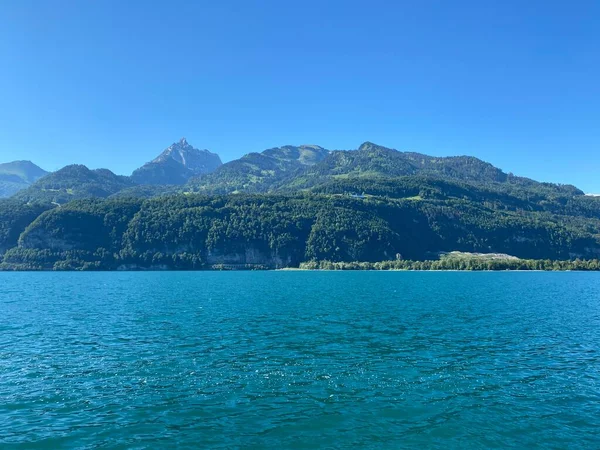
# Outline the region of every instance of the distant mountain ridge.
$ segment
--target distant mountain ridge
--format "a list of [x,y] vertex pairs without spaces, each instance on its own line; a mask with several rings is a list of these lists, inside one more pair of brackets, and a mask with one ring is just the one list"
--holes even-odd
[[444,157],[435,157],[413,152],[403,152],[377,145],[370,142],[365,142],[357,150],[331,152],[329,157],[309,168],[292,185],[296,187],[309,187],[332,178],[349,177],[392,177],[422,175],[430,175],[440,177],[448,177],[457,180],[483,182],[505,182],[509,176],[502,171],[490,164],[473,157],[462,156]]
[[212,173],[190,179],[186,187],[190,191],[206,193],[219,193],[223,194],[238,192],[266,192],[275,188],[282,179],[288,178],[322,161],[329,155],[330,151],[316,145],[307,145],[295,146],[287,145],[285,146],[268,149],[260,153],[250,153],[236,160],[231,161],[219,167]]
[[381,192],[381,181],[386,179],[384,191],[390,192],[390,180],[406,177],[433,178],[455,183],[494,185],[496,190],[543,189],[548,192],[559,192],[563,195],[585,195],[574,186],[543,183],[506,173],[491,164],[470,156],[435,157],[414,152],[402,152],[369,142],[362,143],[357,150],[328,150],[317,145],[283,146],[246,154],[240,158],[223,164],[218,154],[195,148],[184,137],[164,150],[160,155],[133,172],[130,177],[118,176],[106,169],[90,170],[83,166],[68,166],[44,178],[47,173],[30,162],[18,162],[0,165],[0,186],[4,187],[4,197],[17,193],[18,198],[63,203],[75,199],[93,197],[103,198],[114,195],[145,198],[180,192],[212,194],[251,193],[291,193],[299,191],[330,192]]
[[124,189],[135,186],[129,177],[117,175],[107,169],[99,169],[91,170],[83,165],[69,165],[40,179],[25,189],[15,194],[15,199],[31,202],[49,202],[61,204],[66,203],[72,200],[88,198],[106,198]]
[[191,146],[184,137],[181,140],[173,144],[166,149],[156,158],[133,172],[131,176],[132,181],[138,184],[161,185],[180,185],[185,184],[187,180],[195,176],[212,172],[217,168],[222,165],[222,161],[218,155],[207,150],[200,150]]
[[48,173],[30,161],[14,161],[12,162],[0,164],[0,198],[9,197],[21,190],[27,187]]
[[261,153],[250,153],[239,159],[226,163],[208,175],[191,178],[185,187],[185,191],[211,194],[292,192],[319,189],[326,185],[343,180],[347,183],[356,182],[362,184],[367,180],[371,182],[385,178],[389,179],[401,177],[430,177],[464,183],[508,185],[517,185],[523,187],[532,187],[543,186],[547,189],[561,190],[570,195],[583,195],[582,191],[570,185],[555,185],[551,183],[543,183],[506,173],[489,163],[470,156],[458,156],[436,157],[414,152],[404,152],[388,148],[366,141],[356,150],[327,150],[318,146],[286,146],[266,150]]

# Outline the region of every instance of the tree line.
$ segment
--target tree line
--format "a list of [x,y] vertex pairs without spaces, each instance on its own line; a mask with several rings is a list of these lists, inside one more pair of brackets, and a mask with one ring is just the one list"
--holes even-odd
[[[464,197],[422,196],[409,190],[410,197],[399,198],[371,195],[351,196],[328,192],[316,193],[237,195],[167,195],[148,199],[127,197],[76,200],[59,207],[47,204],[24,204],[13,200],[0,202],[0,269],[108,270],[157,268],[189,270],[223,267],[299,267],[303,264],[359,264],[377,264],[383,267],[429,270],[498,270],[519,268],[523,265],[543,271],[555,264],[559,270],[569,270],[569,263],[583,267],[600,254],[600,220],[583,216],[568,216],[545,210],[501,209]],[[520,261],[438,261],[430,255],[458,250],[463,252],[504,253],[520,257]]]

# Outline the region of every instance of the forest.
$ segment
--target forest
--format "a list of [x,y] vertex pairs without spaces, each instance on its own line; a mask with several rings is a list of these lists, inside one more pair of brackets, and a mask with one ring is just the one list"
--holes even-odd
[[25,204],[10,200],[0,201],[0,251],[4,254],[0,268],[7,270],[26,270],[207,269],[225,265],[249,268],[256,266],[271,268],[299,267],[302,263],[323,261],[345,263],[351,262],[410,264],[404,261],[435,261],[441,252],[502,253],[529,260],[595,260],[600,252],[600,220],[586,217],[584,204],[564,205],[565,208],[582,209],[582,216],[570,216],[553,213],[554,207],[526,210],[507,204],[498,205],[489,199],[478,202],[461,198],[437,198],[437,194],[423,197],[406,191],[407,198],[313,193],[293,194],[218,195],[176,194],[147,199],[130,197],[76,200],[59,207],[46,204]]
[[[105,169],[91,170],[83,166],[71,165],[42,177],[9,199],[0,199],[0,270],[175,270],[281,268],[353,268],[495,270],[522,268],[541,270],[597,270],[596,260],[600,257],[600,198],[586,195],[574,186],[539,182],[505,172],[481,160],[466,156],[438,158],[416,153],[400,152],[367,142],[354,151],[330,151],[317,146],[286,146],[248,155],[224,164],[208,151],[198,151],[182,140],[168,149],[135,178],[116,175]],[[447,259],[441,255],[454,252],[509,255],[502,260],[477,258]],[[194,157],[201,162],[210,157],[213,167],[198,163],[198,173],[171,157],[185,150],[188,163]],[[139,184],[140,174],[147,174],[153,182],[168,175],[181,184]]]

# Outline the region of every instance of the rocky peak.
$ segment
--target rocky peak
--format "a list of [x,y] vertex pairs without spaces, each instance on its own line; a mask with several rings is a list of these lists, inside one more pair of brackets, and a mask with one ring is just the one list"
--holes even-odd
[[200,150],[190,145],[184,137],[167,148],[156,158],[135,171],[132,175],[133,179],[138,183],[143,184],[184,184],[190,177],[212,172],[218,167],[222,165],[222,161],[218,155],[205,149]]
[[152,163],[163,163],[170,159],[180,164],[186,168],[195,172],[202,173],[206,173],[213,170],[217,167],[222,164],[220,157],[216,154],[204,149],[200,150],[190,145],[184,136],[180,141],[174,143],[162,152]]

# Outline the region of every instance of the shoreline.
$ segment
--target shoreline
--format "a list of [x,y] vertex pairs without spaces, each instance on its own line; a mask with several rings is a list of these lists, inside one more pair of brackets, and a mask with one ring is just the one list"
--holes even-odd
[[321,269],[289,268],[280,268],[276,269],[232,269],[228,270],[216,269],[154,269],[120,270],[115,269],[83,270],[76,269],[66,270],[42,269],[0,269],[0,274],[5,273],[134,273],[157,272],[263,272],[405,272],[417,272],[430,273],[441,272],[500,273],[512,272],[527,273],[550,273],[565,272],[588,273],[600,272],[600,270],[588,270],[566,269],[562,270],[526,269],[423,269]]
[[600,271],[600,259],[553,260],[549,259],[522,259],[515,257],[499,257],[495,254],[490,255],[470,254],[463,253],[458,256],[445,256],[438,259],[410,260],[406,259],[384,260],[374,262],[360,261],[347,261],[313,260],[301,262],[267,260],[263,263],[256,262],[248,263],[212,263],[196,261],[192,263],[177,261],[159,263],[146,261],[124,260],[115,259],[102,261],[91,259],[74,259],[24,260],[12,256],[0,264],[0,272],[75,272],[79,271],[92,272],[96,271],[105,272],[190,271],[206,272],[253,271],[326,271],[444,272],[571,272],[575,271],[588,272]]

